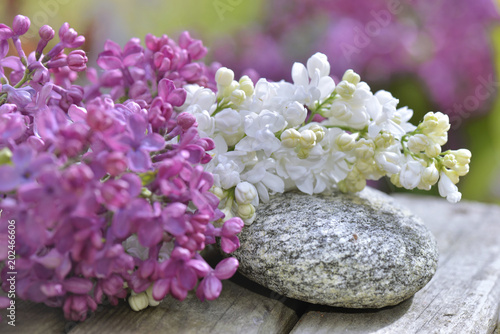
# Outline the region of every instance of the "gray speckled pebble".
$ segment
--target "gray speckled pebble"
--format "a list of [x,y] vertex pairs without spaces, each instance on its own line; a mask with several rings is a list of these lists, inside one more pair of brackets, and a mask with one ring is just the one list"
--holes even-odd
[[432,277],[436,271],[438,255],[435,239],[420,219],[395,204],[392,198],[376,190],[368,188],[355,195],[335,193],[330,195],[309,195],[296,192],[291,192],[275,196],[266,204],[259,204],[255,223],[245,227],[240,235],[241,247],[232,254],[240,260],[240,272],[249,278],[285,296],[317,304],[351,308],[377,308],[397,304],[410,297],[423,287]]

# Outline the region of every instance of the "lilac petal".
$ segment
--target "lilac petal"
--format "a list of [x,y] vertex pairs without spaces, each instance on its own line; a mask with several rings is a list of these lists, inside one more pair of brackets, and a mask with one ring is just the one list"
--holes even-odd
[[21,145],[16,148],[13,154],[12,159],[13,163],[17,166],[16,167],[22,170],[26,168],[30,163],[33,158],[34,154],[34,151],[27,145]]
[[198,278],[195,271],[191,268],[187,266],[184,266],[179,272],[177,278],[183,288],[187,290],[191,290],[195,287],[198,280]]
[[53,282],[49,282],[49,283],[42,284],[40,288],[41,292],[47,296],[48,297],[62,296],[66,293],[65,292],[62,285],[58,283]]
[[184,148],[189,152],[189,156],[188,161],[193,164],[198,164],[204,156],[205,154],[205,150],[199,146],[197,145],[188,145]]
[[198,260],[192,259],[187,262],[187,265],[193,268],[196,272],[198,276],[202,277],[206,276],[211,269],[210,267],[205,260]]
[[[190,259],[192,256],[191,252],[187,249],[182,247],[175,247],[171,254],[171,259],[177,259],[186,261]],[[176,261],[172,261],[170,262],[174,262]]]
[[104,45],[104,49],[105,51],[109,51],[111,55],[119,56],[122,52],[122,50],[119,44],[111,40],[107,40]]
[[56,270],[55,272],[57,277],[62,280],[62,278],[63,280],[70,271],[72,267],[71,261],[68,255],[66,255],[63,259],[63,260],[60,266],[56,268]]
[[202,280],[206,282],[203,286],[204,294],[206,299],[209,300],[214,300],[219,297],[220,294],[222,289],[222,284],[220,280],[216,277],[212,275],[209,275]]
[[[54,163],[54,159],[52,155],[48,153],[41,153],[31,162],[28,169],[30,173],[34,175],[38,175],[45,167]],[[59,181],[58,177],[53,177],[55,176],[51,173],[47,174],[44,175],[48,175],[52,180]]]
[[24,65],[21,63],[20,58],[12,56],[11,56],[4,58],[1,62],[3,67],[7,67],[10,68],[15,71],[24,71]]
[[142,53],[134,53],[127,56],[123,59],[123,65],[127,67],[130,66],[134,66],[142,61],[144,57]]
[[180,88],[173,90],[165,101],[169,103],[173,106],[179,106],[183,105],[186,99],[187,94],[186,90],[182,89],[183,88]]
[[191,199],[193,203],[198,209],[202,210],[206,208],[209,204],[206,200],[204,196],[197,190],[195,189],[191,189]]
[[168,179],[172,177],[173,176],[178,175],[180,171],[184,168],[183,164],[173,159],[165,159],[161,164],[159,168],[158,167],[159,171],[158,176],[163,179]]
[[142,115],[138,114],[134,114],[129,117],[128,123],[129,127],[132,132],[133,138],[137,140],[140,140],[146,136],[147,126],[147,122],[145,118]]
[[190,63],[180,69],[180,73],[182,77],[189,81],[192,80],[196,80],[202,73],[202,67],[197,63]]
[[236,271],[239,265],[239,261],[235,258],[227,258],[218,263],[215,269],[214,274],[218,279],[228,279],[232,277]]
[[188,290],[187,290],[184,288],[182,286],[175,277],[174,279],[173,277],[171,284],[171,295],[175,298],[181,301],[183,301],[187,296]]
[[142,278],[146,278],[153,274],[154,271],[156,267],[156,263],[153,259],[149,259],[144,262],[143,262],[138,271],[138,272],[141,277]]
[[243,221],[238,217],[234,217],[226,221],[223,226],[221,231],[223,236],[231,237],[238,233],[240,233],[244,225]]
[[146,136],[141,142],[141,148],[147,151],[156,151],[161,150],[165,146],[165,142],[164,138],[160,135],[156,133],[154,133]]
[[163,226],[166,231],[175,236],[180,236],[186,233],[186,226],[185,222],[183,218],[178,218],[170,217],[164,222]]
[[54,248],[48,253],[42,257],[38,257],[34,258],[34,261],[41,264],[47,268],[51,269],[55,269],[60,266],[63,260],[62,255]]
[[172,92],[176,89],[174,84],[173,81],[166,79],[162,79],[158,84],[158,93],[161,98],[166,102],[167,101],[170,94]]
[[231,236],[233,237],[221,237],[221,249],[226,253],[231,253],[237,249],[240,245],[239,239],[235,236]]
[[87,116],[87,112],[85,108],[79,107],[73,104],[69,107],[68,112],[68,114],[73,121],[76,122],[85,122]]
[[2,59],[2,66],[4,66],[3,63],[4,60],[3,60],[7,54],[9,50],[9,45],[8,40],[0,40],[0,59]]
[[120,239],[124,239],[130,235],[132,223],[132,219],[129,215],[129,214],[128,210],[120,210],[113,216],[112,225],[112,231],[115,236]]
[[83,278],[76,277],[72,277],[64,281],[63,284],[65,290],[76,294],[85,294],[91,291],[93,285],[91,281],[87,279]]
[[114,56],[106,56],[100,55],[97,60],[97,64],[102,68],[106,70],[120,69],[124,67],[122,61],[118,58]]
[[151,161],[150,157],[148,153],[142,150],[132,151],[132,150],[127,153],[127,155],[130,169],[135,172],[144,172],[150,169],[151,165]]
[[42,108],[45,104],[51,93],[53,88],[53,85],[49,83],[45,84],[39,93],[37,99],[37,104],[38,108]]
[[22,179],[18,172],[14,167],[10,166],[0,166],[0,192],[7,192],[13,190],[21,183]]
[[150,220],[148,221],[144,221],[141,225],[138,230],[138,237],[139,241],[143,246],[147,247],[151,247],[157,244],[162,240],[163,236],[163,231],[160,225],[154,220]]
[[8,249],[9,251],[8,244],[8,235],[6,234],[0,234],[0,261],[4,261],[8,256]]
[[155,300],[159,301],[163,299],[169,293],[170,287],[170,279],[159,279],[154,283],[152,291],[152,295]]
[[10,299],[6,297],[2,296],[0,296],[0,309],[5,309],[10,306]]
[[140,194],[142,187],[142,182],[139,176],[135,174],[130,173],[126,173],[121,179],[126,181],[128,184],[128,190],[130,197],[136,197]]

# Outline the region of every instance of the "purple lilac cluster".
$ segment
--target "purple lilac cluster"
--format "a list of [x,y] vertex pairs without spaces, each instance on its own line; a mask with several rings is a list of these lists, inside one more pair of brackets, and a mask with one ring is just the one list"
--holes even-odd
[[[239,247],[237,235],[244,225],[240,218],[231,218],[223,224],[212,225],[224,216],[217,208],[219,201],[210,191],[214,178],[202,168],[211,158],[207,152],[215,147],[212,139],[199,137],[194,115],[176,112],[175,107],[181,106],[186,98],[185,84],[196,84],[207,87],[215,87],[213,71],[217,70],[198,62],[207,52],[201,41],[192,39],[186,31],[180,37],[178,43],[166,36],[146,36],[144,48],[138,39],[131,39],[123,48],[109,40],[96,61],[102,69],[99,76],[94,68],[87,71],[92,83],[86,86],[76,85],[77,72],[86,70],[87,56],[79,48],[86,40],[66,23],[58,30],[59,42],[49,51],[44,50],[56,33],[49,25],[39,29],[40,40],[34,53],[25,56],[19,37],[29,31],[30,19],[18,14],[12,26],[0,25],[0,208],[0,265],[3,283],[10,269],[6,264],[9,245],[7,222],[14,220],[16,225],[15,248],[16,293],[18,298],[63,308],[66,318],[80,322],[106,298],[114,306],[132,290],[138,294],[152,286],[153,299],[160,300],[169,294],[182,301],[193,288],[200,300],[217,298],[221,291],[221,280],[231,277],[239,266],[235,258],[224,259],[214,270],[200,255],[200,251],[220,237],[222,250],[229,254]],[[7,56],[11,45],[15,47],[16,56]],[[0,306],[8,305],[5,297],[0,297]]]
[[[441,0],[432,2],[404,0],[367,0],[359,2],[332,0],[274,0],[266,3],[262,24],[251,29],[243,30],[235,39],[222,41],[214,52],[214,58],[241,74],[248,74],[253,78],[259,78],[251,75],[255,71],[274,81],[289,77],[289,69],[296,60],[304,61],[314,52],[319,51],[327,55],[331,65],[332,75],[341,78],[346,68],[352,69],[369,81],[386,84],[387,79],[410,74],[423,82],[430,96],[440,109],[452,117],[468,117],[467,113],[486,111],[496,86],[493,52],[490,39],[491,28],[500,23],[500,17],[494,0]],[[469,96],[477,102],[467,103],[464,99]],[[266,57],[258,56],[265,49]],[[476,97],[478,89],[483,93]]]

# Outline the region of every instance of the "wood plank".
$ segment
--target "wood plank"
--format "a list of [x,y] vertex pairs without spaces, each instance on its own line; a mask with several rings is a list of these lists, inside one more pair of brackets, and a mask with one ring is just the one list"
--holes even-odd
[[[71,334],[132,333],[255,333],[288,333],[298,320],[296,310],[300,305],[299,301],[288,300],[285,304],[268,290],[257,286],[253,283],[238,275],[233,281],[225,281],[222,293],[219,299],[212,301],[201,302],[191,293],[185,301],[181,302],[169,297],[156,307],[149,308],[140,312],[133,312],[124,301],[117,307],[104,307],[85,322],[78,325],[70,331]],[[248,289],[249,285],[252,289]]]
[[294,328],[291,333],[454,333],[492,333],[496,330],[499,312],[500,294],[500,206],[469,202],[463,202],[453,205],[442,199],[412,195],[396,195],[397,200],[422,218],[437,239],[440,251],[440,258],[437,273],[427,286],[420,291],[412,298],[394,307],[377,310],[365,310],[358,311],[315,306],[310,306]]
[[72,327],[72,323],[64,319],[62,309],[56,309],[42,304],[38,304],[18,299],[16,301],[16,316],[15,327],[8,325],[7,322],[9,319],[5,317],[6,313],[6,310],[0,310],[3,319],[0,325],[0,333],[4,334],[45,333],[64,333]]

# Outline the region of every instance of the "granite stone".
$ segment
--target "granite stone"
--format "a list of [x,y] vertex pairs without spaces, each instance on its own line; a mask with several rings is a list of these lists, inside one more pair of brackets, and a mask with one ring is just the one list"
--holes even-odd
[[241,247],[232,254],[240,261],[239,271],[252,280],[282,295],[311,303],[350,308],[379,308],[397,304],[411,297],[431,279],[437,269],[438,251],[434,237],[419,218],[395,203],[393,198],[377,190],[367,188],[358,194],[335,193],[324,195],[309,195],[297,192],[290,192],[274,196],[268,203],[260,204],[257,210],[257,217],[253,224],[245,227],[239,236]]

